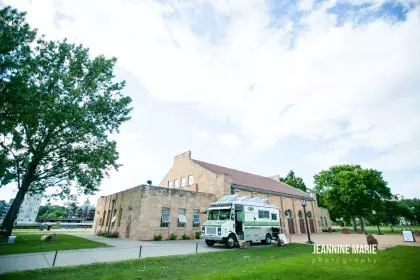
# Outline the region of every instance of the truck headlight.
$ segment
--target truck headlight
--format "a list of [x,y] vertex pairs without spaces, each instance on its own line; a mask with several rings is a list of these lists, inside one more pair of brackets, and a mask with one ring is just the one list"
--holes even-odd
[[205,227],[202,227],[202,233],[205,234]]
[[218,230],[218,235],[221,235],[221,227],[219,227]]

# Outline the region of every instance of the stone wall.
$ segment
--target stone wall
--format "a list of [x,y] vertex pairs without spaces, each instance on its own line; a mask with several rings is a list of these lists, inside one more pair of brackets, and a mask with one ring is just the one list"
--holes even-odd
[[[168,182],[178,179],[180,185],[178,189],[183,190],[203,192],[215,194],[219,198],[230,192],[230,180],[228,176],[214,173],[197,164],[191,160],[191,151],[186,152],[174,157],[174,162],[172,167],[162,181],[161,180],[160,186],[168,188]],[[188,176],[193,174],[194,181],[192,185],[188,185]],[[186,178],[187,186],[181,186],[181,182],[182,178]]]
[[[210,203],[216,201],[217,197],[213,194],[189,191],[144,185],[111,195],[99,198],[97,204],[94,225],[94,232],[118,232],[120,237],[138,240],[152,240],[155,235],[161,234],[164,239],[168,239],[170,234],[175,233],[180,238],[184,233],[194,239],[195,232],[200,231],[200,227],[193,228],[193,210],[196,209],[202,213],[206,211]],[[169,223],[169,227],[161,227],[162,207],[166,207],[170,209],[171,222]],[[178,226],[178,208],[186,209],[186,214],[187,222],[184,228]],[[201,224],[207,220],[206,214],[200,214],[200,220]],[[115,221],[111,221],[115,215]],[[121,210],[121,219],[119,217]]]

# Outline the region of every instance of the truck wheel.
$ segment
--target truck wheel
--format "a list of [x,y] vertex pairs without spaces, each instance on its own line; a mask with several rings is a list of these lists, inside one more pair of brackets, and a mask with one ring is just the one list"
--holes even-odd
[[266,240],[262,240],[262,244],[268,245],[271,244],[272,238],[270,234],[268,233],[267,232],[265,239]]
[[225,247],[228,249],[230,249],[234,247],[237,241],[236,236],[233,234],[231,234],[226,238],[225,243]]
[[205,240],[206,245],[212,247],[216,242],[217,241],[211,240]]

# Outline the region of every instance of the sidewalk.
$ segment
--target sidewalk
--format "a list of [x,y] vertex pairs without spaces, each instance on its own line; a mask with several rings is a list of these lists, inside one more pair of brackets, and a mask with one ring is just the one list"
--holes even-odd
[[[73,234],[73,235],[96,241],[106,243],[115,247],[109,248],[83,249],[58,251],[54,267],[65,266],[71,266],[101,262],[119,261],[139,258],[140,252],[140,246],[142,246],[141,253],[141,258],[150,257],[190,254],[196,253],[211,252],[219,251],[225,248],[221,245],[212,247],[208,247],[203,240],[188,240],[166,241],[152,242],[154,241],[144,242],[124,239],[99,237],[92,234]],[[12,271],[16,271],[52,267],[54,259],[55,251],[51,252],[7,255],[0,256],[0,274]]]

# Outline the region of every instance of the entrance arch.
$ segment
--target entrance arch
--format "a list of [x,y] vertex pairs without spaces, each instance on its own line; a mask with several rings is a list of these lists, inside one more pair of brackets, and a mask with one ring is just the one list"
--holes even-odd
[[311,233],[315,233],[315,229],[314,220],[312,214],[311,210],[310,212],[309,210],[307,213],[307,219],[308,217],[310,231]]
[[287,220],[289,230],[289,234],[295,234],[295,231],[294,224],[292,211],[289,209],[285,211],[285,215]]
[[300,233],[302,234],[306,233],[305,223],[303,213],[300,209],[298,212],[299,223],[300,227]]

